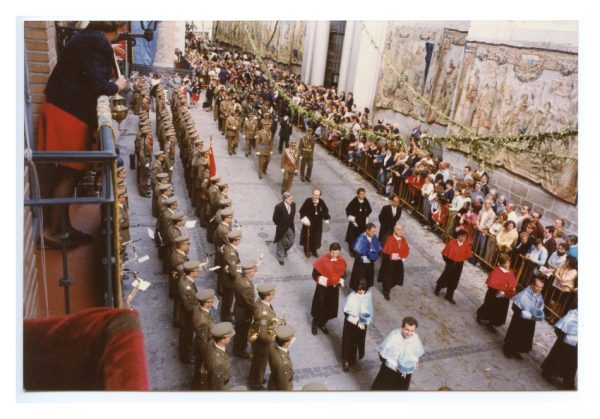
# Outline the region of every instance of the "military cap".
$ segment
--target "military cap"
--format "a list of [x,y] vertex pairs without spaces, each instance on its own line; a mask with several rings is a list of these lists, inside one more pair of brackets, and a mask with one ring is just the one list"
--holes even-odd
[[229,240],[233,240],[241,238],[242,234],[242,231],[239,229],[234,229],[228,233],[228,238]]
[[223,181],[219,181],[217,184],[217,186],[221,189],[226,187],[230,185],[227,182]]
[[211,330],[211,335],[215,338],[220,338],[227,337],[235,335],[235,331],[233,325],[229,322],[221,322],[214,325]]
[[166,173],[163,172],[159,173],[155,176],[155,177],[160,180],[162,179],[166,179],[170,176]]
[[164,191],[173,187],[174,186],[170,183],[165,183],[167,184],[161,184],[159,185],[159,189],[160,191]]
[[143,135],[144,134],[152,133],[152,130],[150,125],[141,125],[140,127],[140,131]]
[[117,168],[117,172],[122,171],[126,170],[125,169],[125,166],[118,166]]
[[185,214],[181,211],[178,210],[171,214],[169,218],[172,220],[179,220],[184,218],[185,216]]
[[120,186],[125,184],[125,179],[123,178],[118,178],[117,181],[117,185]]
[[225,209],[221,211],[221,217],[223,218],[233,216],[233,210],[229,209]]
[[292,326],[288,325],[277,325],[279,326],[275,326],[274,330],[277,338],[281,340],[285,341],[289,340],[294,337],[295,333],[295,329]]
[[302,387],[302,391],[326,391],[328,390],[326,386],[324,384],[316,382],[306,384]]
[[176,237],[174,240],[175,243],[185,243],[190,241],[190,236],[187,234],[183,234],[183,235]]
[[199,289],[196,294],[196,298],[201,302],[210,300],[214,299],[215,295],[215,291],[212,289]]
[[210,181],[215,183],[220,181],[221,179],[220,177],[215,175],[215,176],[210,177]]
[[127,191],[125,190],[121,191],[123,192],[119,192],[119,198],[122,197],[128,197]]
[[249,271],[257,268],[257,262],[254,260],[246,260],[241,264],[242,270],[243,271]]
[[170,205],[178,202],[178,198],[175,196],[169,196],[164,202],[165,204]]
[[200,262],[197,260],[195,260],[193,261],[184,262],[183,264],[183,267],[184,271],[189,273],[190,272],[197,270],[200,268]]
[[165,152],[164,151],[160,151],[156,153],[155,152],[155,157],[157,157],[165,155]]
[[175,136],[176,134],[174,128],[171,126],[170,126],[165,133],[165,135],[170,136]]
[[258,293],[263,294],[267,294],[271,293],[275,291],[276,285],[275,283],[262,283],[257,286],[257,289]]
[[219,205],[224,207],[225,206],[230,205],[232,202],[230,198],[224,198],[226,199],[222,199],[219,201]]

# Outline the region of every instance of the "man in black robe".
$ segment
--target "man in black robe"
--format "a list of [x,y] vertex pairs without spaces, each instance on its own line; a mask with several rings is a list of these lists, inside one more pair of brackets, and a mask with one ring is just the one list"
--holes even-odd
[[303,224],[300,237],[300,242],[303,247],[306,258],[309,258],[311,254],[316,257],[318,256],[317,250],[321,247],[321,240],[322,236],[323,222],[329,223],[330,217],[327,206],[321,198],[321,189],[315,189],[311,198],[306,199],[299,211],[301,220]]
[[381,211],[378,218],[380,223],[379,239],[382,244],[386,243],[387,236],[392,234],[394,227],[397,223],[401,217],[402,209],[400,206],[400,199],[398,195],[393,195],[391,199],[391,204],[382,207]]
[[352,247],[356,238],[365,231],[366,224],[368,223],[368,217],[372,211],[369,201],[365,196],[366,192],[364,188],[359,188],[357,191],[357,195],[348,205],[345,210],[349,222],[346,234],[345,240],[348,244],[351,255],[354,255]]

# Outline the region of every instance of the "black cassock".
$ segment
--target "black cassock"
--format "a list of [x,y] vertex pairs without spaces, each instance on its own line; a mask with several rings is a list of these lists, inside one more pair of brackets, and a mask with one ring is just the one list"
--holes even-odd
[[[316,286],[312,302],[311,311],[311,315],[317,325],[322,326],[329,320],[337,317],[339,302],[339,286],[328,287],[322,286],[316,283]],[[317,270],[313,268],[312,276],[316,281],[321,274]]]
[[383,290],[388,291],[396,285],[402,286],[404,278],[404,269],[402,260],[391,260],[388,254],[382,253],[382,263],[378,275],[378,282],[383,282]]
[[521,317],[522,310],[513,303],[512,305],[513,315],[505,339],[505,347],[508,352],[513,353],[523,353],[531,351],[535,331],[536,321],[532,319],[525,319]]
[[315,206],[311,198],[307,198],[299,210],[300,218],[307,217],[312,225],[308,226],[308,227],[303,224],[300,236],[300,244],[304,247],[305,253],[307,253],[318,250],[321,246],[323,220],[329,220],[330,216],[326,204],[321,198]]
[[496,296],[499,291],[493,288],[489,288],[485,296],[483,304],[477,311],[477,318],[488,321],[494,326],[500,326],[505,324],[510,300],[506,296],[498,298]]
[[445,288],[445,287],[449,290],[455,290],[457,287],[459,282],[463,267],[463,262],[457,262],[445,256],[444,255],[444,259],[446,263],[445,268],[438,280],[436,285],[441,288]]
[[384,360],[380,357],[382,364],[378,373],[371,387],[371,390],[380,391],[384,390],[405,391],[409,389],[412,374],[401,375],[401,373],[393,371],[385,365]]
[[547,357],[541,365],[543,372],[554,377],[562,377],[564,387],[569,388],[574,388],[575,375],[577,371],[578,361],[577,346],[573,346],[568,344],[563,341],[565,334],[562,330],[555,328],[557,339]]
[[347,216],[351,215],[355,217],[355,221],[358,226],[354,226],[354,224],[350,222],[348,224],[345,240],[348,244],[351,251],[355,238],[365,231],[366,223],[366,219],[372,211],[369,201],[365,198],[361,204],[356,196],[348,205],[345,210]]
[[359,360],[363,358],[365,353],[365,343],[367,328],[368,326],[362,329],[346,320],[348,314],[345,314],[342,337],[342,359],[352,364],[355,363],[358,357]]

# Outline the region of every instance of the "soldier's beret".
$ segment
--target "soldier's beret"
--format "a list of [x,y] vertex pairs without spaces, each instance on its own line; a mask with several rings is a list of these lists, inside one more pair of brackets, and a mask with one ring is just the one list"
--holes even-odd
[[157,157],[165,155],[165,152],[164,151],[160,151],[156,153],[155,152],[155,157]]
[[215,176],[210,177],[210,181],[213,182],[218,182],[222,179],[220,177],[215,175]]
[[254,260],[246,260],[241,264],[242,270],[243,271],[249,271],[255,269],[257,266],[257,262]]
[[302,387],[302,391],[326,391],[328,390],[326,386],[324,384],[316,382],[312,382],[307,384]]
[[295,329],[292,326],[288,325],[279,325],[274,328],[275,333],[277,338],[284,341],[289,340],[294,337],[295,333]]
[[172,214],[171,214],[169,218],[172,220],[179,220],[184,218],[185,216],[185,214],[181,211],[176,211]]
[[174,240],[175,243],[185,243],[190,241],[190,236],[187,234],[183,234],[183,235],[176,237]]
[[196,294],[196,298],[201,302],[210,300],[214,299],[215,295],[215,291],[212,289],[199,289]]
[[159,190],[162,191],[166,190],[170,188],[172,188],[173,185],[171,183],[168,183],[164,184],[160,184],[159,186]]
[[233,240],[241,238],[242,234],[242,233],[240,229],[234,229],[228,233],[228,238],[229,240]]
[[174,204],[174,203],[178,202],[178,198],[177,197],[173,195],[164,200],[165,204],[170,205]]
[[271,293],[275,291],[276,285],[275,283],[262,283],[257,286],[257,291],[261,294],[267,294]]
[[229,209],[225,209],[221,211],[221,217],[223,218],[233,216],[233,210]]
[[230,198],[220,199],[219,204],[221,206],[226,206],[232,203],[232,200]]
[[235,335],[235,331],[233,326],[232,323],[228,322],[221,322],[214,325],[211,330],[211,333],[214,338],[221,338]]
[[197,270],[200,266],[200,262],[197,260],[192,261],[184,262],[183,267],[184,271],[189,273],[190,272]]
[[158,174],[157,173],[156,178],[160,180],[161,179],[166,179],[170,176],[166,173],[162,172]]

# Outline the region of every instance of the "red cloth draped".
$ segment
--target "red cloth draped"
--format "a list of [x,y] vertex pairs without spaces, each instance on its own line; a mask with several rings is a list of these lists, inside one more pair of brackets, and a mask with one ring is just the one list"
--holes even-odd
[[143,334],[140,328],[138,314],[135,310],[107,308],[103,307],[86,309],[70,315],[25,320],[23,332],[23,370],[24,388],[29,391],[44,390],[48,391],[149,390],[149,383],[144,346]]
[[214,154],[213,149],[211,144],[209,152],[209,173],[211,177],[214,176],[216,176],[217,171],[216,166]]
[[[88,124],[49,102],[45,102],[40,106],[40,111],[38,127],[38,139],[36,147],[38,151],[88,151],[94,149],[92,146],[92,136]],[[79,163],[59,163],[60,165],[79,170],[87,170],[90,165]]]
[[461,246],[458,245],[458,241],[455,239],[448,241],[442,252],[442,255],[456,262],[464,262],[472,256],[472,251],[469,243],[465,240]]
[[393,234],[389,235],[383,248],[383,253],[390,255],[393,253],[398,253],[399,257],[403,259],[409,257],[409,247],[405,238],[401,238],[401,240],[397,240],[396,236]]
[[490,273],[486,281],[486,285],[489,287],[500,291],[504,291],[509,299],[513,297],[516,293],[516,279],[514,274],[510,269],[507,273],[502,271],[499,266],[496,266]]
[[329,252],[327,252],[316,260],[313,265],[317,272],[328,279],[327,286],[333,286],[337,285],[339,281],[346,271],[346,267],[347,265],[345,260],[340,254],[336,261],[332,261]]

